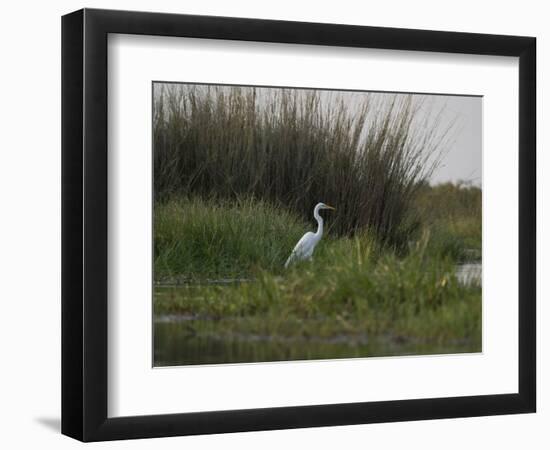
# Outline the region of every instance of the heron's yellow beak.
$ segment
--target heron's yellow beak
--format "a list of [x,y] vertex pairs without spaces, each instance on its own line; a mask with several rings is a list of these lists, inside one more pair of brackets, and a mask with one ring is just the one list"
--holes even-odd
[[325,207],[326,209],[335,210],[335,208],[331,206],[327,205],[325,205]]

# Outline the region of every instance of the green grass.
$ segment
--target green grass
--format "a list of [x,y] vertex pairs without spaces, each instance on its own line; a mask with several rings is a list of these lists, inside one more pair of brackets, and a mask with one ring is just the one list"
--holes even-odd
[[207,201],[196,198],[192,199],[181,199],[156,205],[154,218],[155,250],[154,270],[156,279],[178,278],[186,280],[236,278],[249,277],[258,269],[280,272],[294,245],[311,225],[302,221],[295,215],[261,201],[255,201],[249,198],[232,201]]
[[423,229],[431,235],[431,249],[441,255],[449,256],[456,261],[462,261],[481,260],[482,238],[482,193],[481,188],[464,183],[453,184],[447,183],[434,186],[423,185],[414,201],[413,209],[416,216],[421,218]]
[[[154,214],[154,267],[156,280],[171,280],[188,281],[209,279],[250,278],[261,269],[276,274],[284,273],[283,265],[297,241],[307,231],[316,229],[316,223],[312,217],[307,221],[291,211],[251,197],[244,197],[233,200],[214,199],[206,200],[195,197],[174,199],[170,201],[156,203]],[[440,210],[438,204],[452,204],[455,196],[464,194],[459,190],[446,191],[438,187],[425,187],[415,206],[414,217],[422,217],[423,223],[414,227],[419,230],[408,235],[408,246],[397,253],[401,256],[409,255],[411,247],[423,240],[425,244],[424,252],[436,260],[447,259],[454,262],[469,260],[479,260],[481,256],[481,206],[470,206],[481,193],[477,187],[472,199],[465,201],[470,207],[464,213],[434,213],[431,209]],[[325,218],[325,235],[315,251],[315,259],[322,261],[337,248],[350,245],[354,238],[339,237],[332,232],[334,212],[322,212]],[[394,253],[393,248],[377,238],[376,234],[365,231],[354,234],[362,242],[368,242],[371,254]]]
[[[327,236],[322,239],[315,253],[313,262],[304,262],[284,271],[283,264],[299,237],[314,225],[303,222],[295,215],[265,203],[246,199],[234,202],[221,202],[179,199],[157,207],[155,211],[155,279],[194,281],[176,288],[160,287],[155,290],[155,313],[198,316],[215,320],[219,335],[237,333],[288,337],[307,336],[330,337],[345,335],[351,338],[366,334],[404,336],[438,344],[465,339],[469,346],[479,348],[481,340],[481,286],[460,284],[454,275],[455,261],[432,242],[429,233],[411,245],[405,255],[397,255],[367,233],[359,233],[353,238]],[[200,279],[245,278],[249,281],[227,285],[199,284]]]

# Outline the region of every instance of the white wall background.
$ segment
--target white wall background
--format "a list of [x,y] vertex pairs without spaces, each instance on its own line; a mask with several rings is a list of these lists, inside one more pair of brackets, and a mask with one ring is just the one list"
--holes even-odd
[[[550,32],[545,1],[482,1],[463,0],[458,2],[390,0],[383,2],[304,0],[280,0],[276,2],[205,0],[195,2],[126,0],[90,1],[84,3],[72,1],[39,2],[23,1],[5,3],[0,20],[1,45],[0,138],[0,172],[2,216],[0,238],[2,282],[0,340],[1,371],[0,376],[0,442],[3,448],[72,448],[82,445],[59,434],[60,402],[60,15],[85,6],[89,7],[297,20],[536,36],[538,40],[538,65],[539,229],[548,229],[550,218],[542,200],[548,197],[550,184],[543,179],[543,170],[550,171],[550,157],[541,150],[550,137],[543,109],[550,101],[546,75],[550,69]],[[548,266],[549,235],[539,232],[539,410],[538,414],[279,431],[134,441],[96,444],[94,448],[206,448],[316,448],[403,448],[414,449],[515,448],[543,449],[550,447],[550,391],[544,381],[550,374],[548,349],[550,332],[542,325],[550,320],[550,307],[543,301],[550,287],[549,281],[541,280]]]

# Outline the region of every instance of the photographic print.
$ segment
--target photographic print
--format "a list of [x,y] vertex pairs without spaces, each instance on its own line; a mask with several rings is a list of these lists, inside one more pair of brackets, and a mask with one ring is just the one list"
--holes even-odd
[[527,413],[536,412],[536,39],[532,37],[212,16],[83,9],[62,17],[62,330],[61,433],[84,442]]
[[153,256],[154,366],[199,365],[482,352],[482,97],[476,96],[200,84],[173,82],[152,82],[153,221]]

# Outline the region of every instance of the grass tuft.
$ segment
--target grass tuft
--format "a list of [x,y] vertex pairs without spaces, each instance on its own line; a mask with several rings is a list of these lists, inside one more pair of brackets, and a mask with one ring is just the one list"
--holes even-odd
[[337,235],[353,235],[359,230],[375,233],[379,239],[394,246],[404,246],[417,223],[406,219],[416,192],[433,171],[449,134],[450,128],[441,127],[441,114],[417,114],[423,103],[423,96],[364,93],[336,93],[325,91],[216,86],[154,84],[154,119],[153,123],[155,200],[164,202],[175,196],[213,198],[236,200],[244,196],[259,198],[294,212],[304,220],[310,220],[313,205],[322,201],[337,207],[330,225],[331,232]]
[[157,205],[155,209],[154,232],[155,237],[154,266],[156,279],[179,278],[187,281],[208,278],[220,279],[249,277],[259,268],[277,273],[281,271],[284,263],[294,245],[310,225],[303,222],[293,214],[262,201],[249,198],[241,198],[233,201],[223,200],[210,201],[194,198],[192,199],[181,199]]

